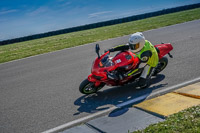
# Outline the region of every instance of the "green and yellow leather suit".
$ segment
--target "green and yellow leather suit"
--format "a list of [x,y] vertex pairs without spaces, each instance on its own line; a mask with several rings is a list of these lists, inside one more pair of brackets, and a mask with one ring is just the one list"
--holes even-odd
[[[144,47],[142,49],[139,53],[136,53],[137,57],[142,61],[144,60],[144,62],[147,61],[147,64],[152,67],[156,67],[158,63],[159,60],[157,52],[155,48],[150,42],[146,40],[145,43]],[[145,53],[149,53],[147,55],[143,54]]]
[[[144,46],[139,52],[135,53],[138,58],[140,59],[140,63],[138,67],[139,68],[135,70],[129,74],[127,75],[131,75],[138,71],[139,69],[143,69],[141,76],[140,75],[139,85],[142,86],[146,83],[146,80],[150,78],[151,74],[152,74],[154,69],[157,65],[159,60],[157,51],[153,45],[147,40],[145,40],[145,44]],[[128,45],[130,44],[126,44],[124,45],[120,45],[116,47],[109,49],[110,52],[118,51],[122,51],[131,49],[132,48]]]
[[[145,40],[145,44],[143,48],[142,48],[140,52],[136,53],[135,53],[137,57],[141,60],[142,63],[145,63],[152,67],[156,67],[157,65],[159,60],[157,52],[154,46],[147,40]],[[117,51],[121,51],[131,49],[129,46],[130,45],[126,45],[127,44],[123,45],[120,45],[109,50],[111,52]]]

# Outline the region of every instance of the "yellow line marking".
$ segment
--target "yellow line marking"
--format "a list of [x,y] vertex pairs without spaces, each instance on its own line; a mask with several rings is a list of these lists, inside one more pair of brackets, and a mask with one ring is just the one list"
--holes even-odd
[[178,94],[187,96],[200,99],[200,83],[196,83],[196,84],[189,85],[180,89],[173,91]]
[[174,93],[169,93],[162,96],[157,97],[143,102],[133,106],[139,108],[140,108],[147,111],[153,112],[166,117],[167,116],[171,115],[180,111],[196,105],[198,105],[200,104],[200,100],[194,98],[188,97]]

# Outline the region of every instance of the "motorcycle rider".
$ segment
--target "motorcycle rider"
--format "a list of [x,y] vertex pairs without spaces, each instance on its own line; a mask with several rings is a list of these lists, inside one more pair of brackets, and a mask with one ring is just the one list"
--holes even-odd
[[[120,45],[116,47],[109,49],[109,52],[122,51],[131,49],[133,53],[135,53],[138,58],[140,59],[140,63],[138,67],[138,69],[142,69],[142,73],[139,79],[138,85],[142,88],[149,86],[148,85],[148,81],[150,78],[154,70],[154,69],[157,65],[159,60],[158,58],[158,54],[154,46],[147,40],[146,41],[144,35],[140,32],[136,32],[130,36],[128,44],[122,45]],[[114,79],[118,78],[118,76],[112,74],[108,76],[113,76]]]

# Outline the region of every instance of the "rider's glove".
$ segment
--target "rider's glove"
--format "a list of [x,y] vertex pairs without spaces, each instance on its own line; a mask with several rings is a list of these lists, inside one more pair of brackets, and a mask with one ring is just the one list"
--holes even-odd
[[114,52],[114,49],[112,48],[108,50],[111,52]]
[[109,52],[107,51],[111,52],[114,52],[114,49],[112,47],[111,49],[105,50],[104,53]]

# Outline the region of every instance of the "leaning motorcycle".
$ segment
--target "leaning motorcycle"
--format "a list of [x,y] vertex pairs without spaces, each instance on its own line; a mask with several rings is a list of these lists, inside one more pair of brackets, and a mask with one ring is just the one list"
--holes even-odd
[[[84,94],[90,94],[95,93],[106,85],[111,86],[122,86],[129,83],[136,82],[140,76],[142,72],[142,69],[138,69],[138,66],[140,62],[139,58],[135,54],[128,50],[126,51],[121,51],[117,53],[114,57],[110,56],[110,52],[108,51],[104,53],[101,57],[99,53],[100,49],[99,44],[96,44],[96,45],[95,49],[98,56],[94,61],[92,66],[91,73],[80,85],[79,87],[79,91]],[[160,44],[154,45],[158,53],[159,58],[159,62],[153,74],[154,75],[155,75],[161,72],[161,71],[165,69],[168,63],[168,58],[166,57],[167,53],[171,59],[172,57],[171,53],[170,52],[173,48],[171,44],[170,43],[162,44],[164,43]],[[115,79],[109,78],[109,75],[113,73],[116,74],[120,73],[121,74],[125,76],[123,78]]]

